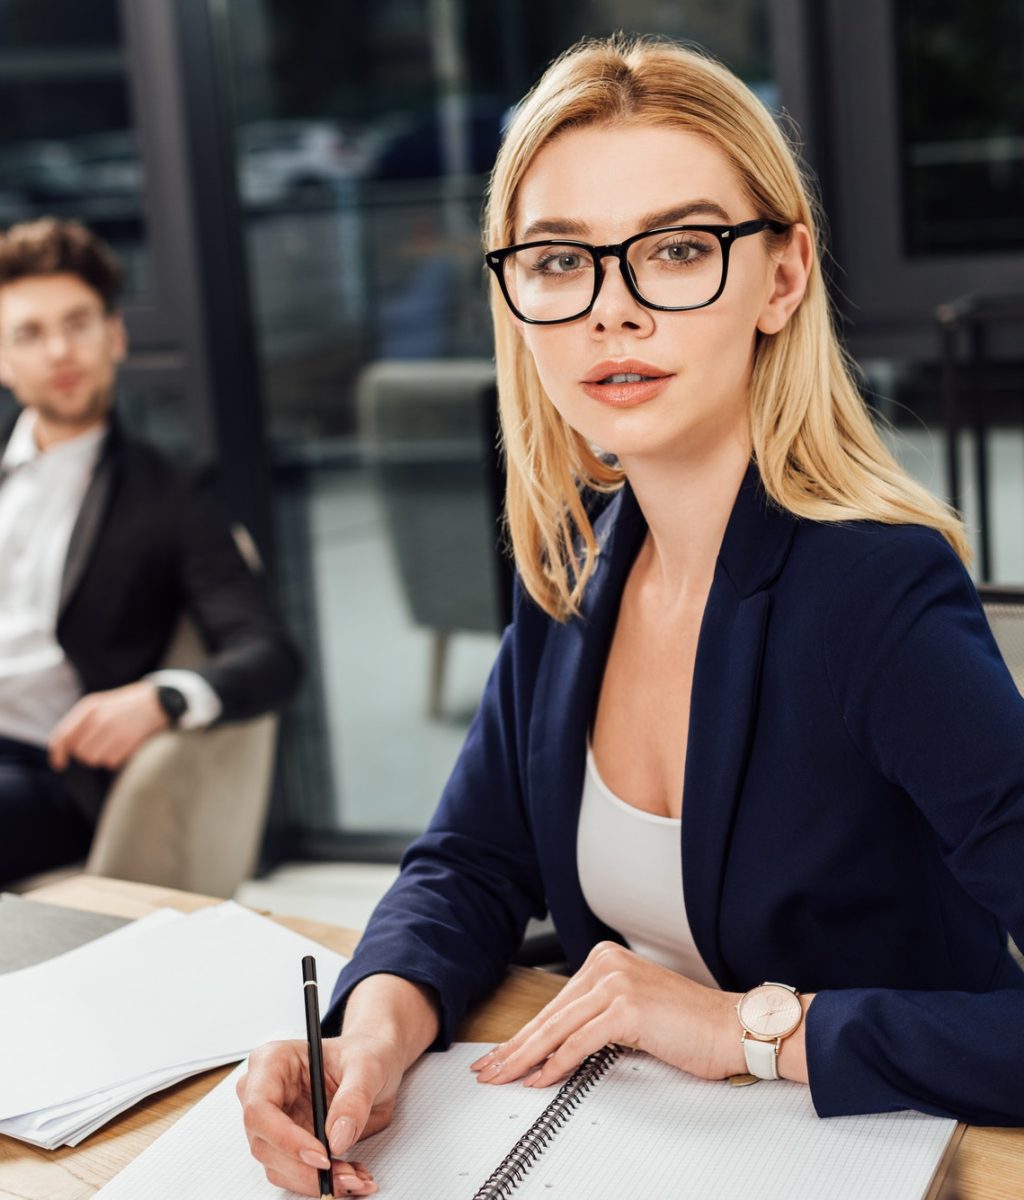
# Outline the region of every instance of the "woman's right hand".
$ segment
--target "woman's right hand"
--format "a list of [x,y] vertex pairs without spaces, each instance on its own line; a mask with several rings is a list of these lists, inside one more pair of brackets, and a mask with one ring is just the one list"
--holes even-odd
[[[307,1043],[303,1040],[272,1042],[251,1053],[247,1070],[236,1087],[243,1109],[244,1123],[252,1154],[262,1164],[270,1184],[304,1195],[320,1196],[316,1168],[328,1168],[327,1156],[313,1131]],[[329,1103],[326,1128],[332,1151],[331,1165],[335,1195],[366,1196],[378,1191],[376,1183],[360,1162],[338,1161],[361,1138],[377,1132],[389,1123],[405,1066],[405,1055],[397,1044],[361,1033],[323,1039],[325,1086]]]

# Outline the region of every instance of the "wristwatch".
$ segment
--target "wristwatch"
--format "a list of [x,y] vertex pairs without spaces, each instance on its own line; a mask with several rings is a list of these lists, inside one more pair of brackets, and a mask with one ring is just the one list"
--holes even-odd
[[777,1060],[781,1042],[798,1028],[803,1018],[803,1011],[798,992],[789,985],[772,982],[766,982],[744,993],[736,1005],[739,1021],[744,1031],[741,1040],[749,1073],[762,1079],[775,1080],[779,1078]]
[[157,685],[156,692],[158,703],[168,718],[172,728],[177,727],[188,708],[187,700],[181,691],[174,687],[166,685]]

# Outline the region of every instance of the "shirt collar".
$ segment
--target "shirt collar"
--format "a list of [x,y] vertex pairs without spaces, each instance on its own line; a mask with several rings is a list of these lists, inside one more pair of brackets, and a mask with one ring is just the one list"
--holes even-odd
[[[25,409],[20,415],[11,433],[2,461],[4,471],[10,471],[34,461],[43,454],[36,444],[34,433],[37,415],[32,409]],[[47,456],[73,459],[95,455],[108,430],[108,422],[103,422],[74,437],[58,443],[45,452]]]

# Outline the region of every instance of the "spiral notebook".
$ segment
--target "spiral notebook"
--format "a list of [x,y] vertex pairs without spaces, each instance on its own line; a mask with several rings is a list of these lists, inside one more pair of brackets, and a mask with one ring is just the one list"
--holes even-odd
[[[781,1081],[741,1088],[694,1079],[644,1054],[608,1048],[591,1058],[558,1090],[477,1084],[468,1067],[484,1047],[462,1042],[443,1054],[427,1054],[414,1066],[401,1088],[390,1127],[359,1145],[354,1156],[368,1165],[380,1187],[379,1200],[620,1200],[624,1198],[708,1200],[923,1200],[957,1123],[910,1112],[819,1120],[805,1086]],[[248,1150],[232,1075],[97,1194],[105,1200],[282,1200],[288,1194],[270,1185]]]

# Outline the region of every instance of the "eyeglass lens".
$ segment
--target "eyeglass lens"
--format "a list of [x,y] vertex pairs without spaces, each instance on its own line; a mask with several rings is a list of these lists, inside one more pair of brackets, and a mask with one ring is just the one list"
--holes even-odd
[[[644,299],[656,305],[679,308],[704,305],[717,293],[723,278],[723,251],[717,236],[696,230],[677,230],[643,237],[630,246],[626,257],[637,290]],[[525,318],[541,321],[565,319],[585,312],[594,297],[595,266],[592,254],[578,246],[553,244],[520,250],[508,256],[503,265],[505,282],[513,304]]]
[[52,331],[34,323],[18,327],[4,337],[3,342],[11,348],[29,351],[41,350],[46,347],[54,333],[65,343],[76,344],[84,344],[96,340],[104,327],[104,317],[101,312],[89,309],[74,313],[60,321]]

